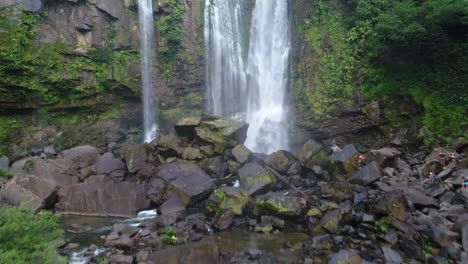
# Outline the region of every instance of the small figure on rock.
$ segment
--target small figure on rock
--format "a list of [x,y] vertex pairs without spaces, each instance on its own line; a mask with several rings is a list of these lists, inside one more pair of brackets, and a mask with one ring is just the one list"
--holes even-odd
[[362,167],[364,164],[366,157],[362,155],[359,155],[358,159],[358,163],[359,167]]
[[443,167],[446,166],[446,156],[444,151],[443,150],[439,152],[440,162],[440,163]]
[[463,188],[466,188],[468,185],[468,179],[467,179],[464,177],[462,177],[462,184]]
[[458,161],[456,155],[456,153],[454,152],[452,152],[449,157],[450,157],[451,162],[455,165],[456,165]]
[[336,140],[332,140],[331,145],[332,152],[334,153],[342,151],[342,149],[338,146],[337,145],[335,141]]
[[436,174],[431,171],[430,173],[429,171],[429,176],[432,178],[436,178]]

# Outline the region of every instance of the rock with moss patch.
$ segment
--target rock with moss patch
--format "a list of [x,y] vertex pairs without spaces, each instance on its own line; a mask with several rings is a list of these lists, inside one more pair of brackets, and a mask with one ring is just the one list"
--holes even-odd
[[175,124],[174,128],[178,136],[185,137],[192,139],[195,138],[196,132],[195,133],[195,128],[199,126],[201,122],[201,117],[186,117],[181,119]]
[[328,157],[324,151],[321,144],[311,139],[309,139],[301,148],[298,154],[298,158],[302,165],[307,168],[312,169],[314,166],[327,167],[330,161]]
[[258,199],[254,209],[254,214],[260,215],[264,212],[270,212],[278,215],[293,216],[297,216],[301,214],[303,207],[301,202],[301,198],[292,196],[285,195],[281,193],[271,192]]
[[318,224],[317,224],[312,232],[313,235],[321,235],[326,233],[327,231],[331,233],[336,233],[338,230],[341,219],[341,213],[340,209],[337,209],[333,210],[327,211],[320,220]]
[[207,201],[207,209],[210,211],[215,211],[226,208],[231,208],[236,215],[242,215],[243,210],[249,201],[249,197],[246,192],[236,187],[224,186],[219,189],[216,189],[211,195]]
[[406,221],[407,216],[406,215],[406,211],[408,206],[408,202],[403,192],[397,191],[393,191],[385,194],[378,202],[374,209],[378,214],[385,215],[391,215],[401,221]]
[[154,160],[152,153],[153,153],[153,148],[148,144],[137,144],[139,145],[128,146],[123,148],[122,154],[127,166],[128,171],[139,175],[143,178],[148,178],[152,176],[156,167],[152,163]]
[[269,166],[275,170],[279,172],[283,173],[287,172],[291,165],[297,161],[296,157],[291,153],[287,151],[281,150],[276,152],[275,152],[267,156],[264,162]]
[[231,151],[236,160],[241,164],[242,164],[250,160],[253,154],[252,153],[245,145],[241,144],[240,144],[236,146],[231,150]]
[[202,160],[200,164],[200,167],[208,173],[212,178],[219,179],[224,177],[227,170],[227,165],[223,158],[221,156],[217,156],[217,157],[210,158]]
[[348,177],[357,170],[358,166],[358,154],[353,144],[348,144],[343,147],[342,151],[337,152],[333,153],[330,157],[332,170],[334,173],[343,175]]
[[245,142],[247,135],[248,124],[244,122],[240,121],[227,119],[214,116],[204,115],[202,117],[202,121],[199,127],[195,128],[196,134],[199,138],[206,142],[214,144],[214,143],[221,144],[227,146],[234,146],[238,144],[242,144]]
[[342,199],[348,199],[352,197],[354,192],[351,185],[349,183],[343,182],[332,182],[325,184],[321,185],[321,191],[324,196],[335,197]]
[[170,135],[164,135],[158,138],[156,142],[158,155],[159,154],[165,158],[174,157],[176,157],[181,158],[189,144],[188,140],[186,138],[177,136],[172,134],[168,134]]
[[250,195],[255,195],[267,192],[276,182],[276,180],[274,176],[270,174],[270,172],[256,162],[250,162],[243,165],[238,171],[240,186],[241,189],[246,191]]
[[186,147],[188,148],[185,148],[182,154],[182,158],[185,160],[200,160],[204,158],[205,156],[200,150],[199,148],[190,147]]

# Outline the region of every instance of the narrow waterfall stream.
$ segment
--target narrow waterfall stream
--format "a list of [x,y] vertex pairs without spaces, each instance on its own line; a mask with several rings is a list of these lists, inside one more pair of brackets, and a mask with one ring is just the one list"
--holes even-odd
[[232,1],[216,0],[207,0],[205,8],[205,41],[207,56],[207,84],[209,111],[214,114],[244,120],[250,124],[246,144],[251,150],[268,154],[277,150],[289,148],[288,139],[289,122],[287,116],[286,93],[289,82],[289,61],[291,45],[290,25],[287,0],[236,0]]
[[140,39],[140,53],[142,69],[142,98],[143,104],[144,126],[144,138],[145,142],[149,142],[157,137],[157,132],[158,128],[156,122],[157,118],[156,114],[158,110],[154,100],[154,91],[152,81],[152,66],[154,46],[154,26],[152,0],[138,0],[139,23]]

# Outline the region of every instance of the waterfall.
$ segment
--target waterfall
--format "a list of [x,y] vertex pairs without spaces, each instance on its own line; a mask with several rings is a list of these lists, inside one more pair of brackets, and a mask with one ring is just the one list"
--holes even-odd
[[154,91],[152,83],[152,65],[154,46],[154,26],[152,0],[138,0],[139,23],[140,39],[140,52],[142,71],[142,95],[143,107],[144,129],[144,138],[145,142],[149,142],[156,138],[158,129],[156,121],[157,106],[154,101]]
[[290,38],[290,26],[287,0],[207,0],[205,7],[205,41],[207,56],[207,85],[209,109],[213,114],[242,119],[250,124],[246,144],[251,149],[256,152],[269,153],[282,149],[288,149],[288,129],[286,99],[286,92],[289,81],[289,61],[291,45]]

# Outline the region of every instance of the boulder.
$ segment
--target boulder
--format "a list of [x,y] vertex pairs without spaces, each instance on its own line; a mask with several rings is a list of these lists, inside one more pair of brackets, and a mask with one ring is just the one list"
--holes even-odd
[[287,151],[281,150],[273,153],[267,156],[265,160],[265,164],[269,166],[275,170],[281,173],[286,173],[291,166],[291,165],[297,161],[296,157],[291,153]]
[[223,230],[228,229],[231,225],[235,215],[234,211],[230,208],[225,208],[227,209],[223,209],[219,210],[213,218],[212,223],[218,230]]
[[148,256],[147,261],[153,261],[156,263],[174,264],[189,263],[218,263],[218,248],[214,240],[204,240],[197,242],[187,243],[183,245],[178,246],[162,250],[152,253]]
[[185,211],[186,204],[175,194],[174,194],[160,206],[160,210],[162,215],[171,214],[173,214]]
[[204,141],[213,144],[221,144],[227,146],[235,146],[239,144],[243,144],[247,137],[248,124],[244,122],[240,121],[227,119],[215,116],[203,115],[201,125],[195,129],[197,136]]
[[200,160],[204,158],[205,158],[205,154],[199,149],[201,148],[187,147],[183,150],[182,157],[182,159],[187,160]]
[[36,212],[43,208],[45,201],[38,196],[32,192],[15,183],[10,182],[1,188],[1,202],[7,204],[16,206],[21,205],[33,212]]
[[249,161],[252,156],[252,152],[244,145],[242,144],[238,144],[240,145],[235,146],[231,151],[233,155],[237,162],[238,162],[241,164],[245,163],[245,162]]
[[[197,166],[193,164],[189,165],[186,164],[182,165],[178,167],[184,169],[179,172],[174,174],[178,177],[171,181],[168,188],[178,195],[182,202],[190,206],[195,204],[208,197],[211,192],[213,188],[213,183],[210,178],[202,169]],[[189,166],[191,170],[186,170]]]
[[284,228],[285,226],[285,222],[284,220],[277,217],[272,216],[262,215],[261,218],[261,223],[263,224],[270,225],[277,228]]
[[332,210],[328,211],[323,215],[318,224],[317,224],[312,232],[312,235],[319,235],[323,234],[327,231],[332,233],[336,233],[338,230],[341,219],[341,210],[339,209],[334,209],[336,210]]
[[181,158],[184,152],[185,148],[189,146],[189,142],[188,142],[187,138],[180,137],[172,134],[167,134],[169,135],[163,135],[159,137],[156,141],[158,154],[162,155],[164,158],[177,157]]
[[369,154],[365,159],[369,162],[375,161],[379,167],[383,168],[388,167],[394,167],[396,158],[400,156],[402,153],[398,150],[394,148],[384,148],[376,150],[371,150]]
[[95,148],[91,146],[85,145],[87,146],[81,146],[65,150],[62,153],[63,158],[70,161],[78,168],[82,168],[87,167],[96,163],[99,157],[99,151]]
[[104,182],[102,183],[82,183],[73,185],[63,188],[58,191],[58,202],[56,205],[56,211],[59,213],[84,215],[107,216],[132,217],[136,215],[138,211],[145,209],[149,206],[149,201],[146,196],[147,187],[146,186],[128,182],[115,183],[111,182]]
[[57,189],[77,183],[79,181],[78,177],[70,175],[77,175],[76,164],[71,161],[67,159],[59,159],[55,160],[36,160],[32,166],[30,172],[40,178],[47,180],[53,183]]
[[322,194],[327,197],[336,197],[342,199],[348,199],[352,197],[354,192],[351,185],[345,182],[333,182],[325,184],[324,184],[320,186]]
[[117,232],[119,236],[120,235],[125,235],[129,237],[132,237],[136,235],[140,230],[139,228],[134,227],[130,225],[124,224],[114,224],[112,227],[112,232]]
[[368,185],[376,181],[380,178],[382,177],[382,175],[379,167],[378,166],[377,162],[374,161],[361,168],[357,171],[351,176],[349,181],[352,183],[355,183],[363,185]]
[[322,147],[322,145],[315,141],[311,139],[309,139],[302,147],[298,153],[298,158],[302,165],[307,168],[312,169],[314,166],[327,167],[329,163],[329,159],[328,157],[325,153]]
[[112,153],[106,153],[99,157],[95,166],[95,170],[97,174],[109,174],[117,170],[124,170],[125,168],[125,163],[119,158],[115,158]]
[[360,256],[356,252],[348,250],[343,249],[338,252],[331,255],[328,264],[361,264],[362,260]]
[[276,182],[276,180],[274,176],[270,174],[270,172],[256,162],[250,162],[243,165],[238,171],[240,186],[241,189],[246,191],[250,195],[255,195],[267,192]]
[[2,169],[7,170],[9,167],[9,158],[5,156],[4,156],[0,158],[0,169]]
[[155,173],[156,177],[162,179],[167,182],[171,182],[179,178],[183,178],[188,177],[193,174],[198,174],[202,176],[207,174],[193,163],[187,162],[172,162],[168,163],[162,165],[158,167]]
[[384,215],[392,215],[396,218],[401,221],[406,221],[407,216],[406,215],[406,211],[408,206],[408,202],[405,196],[402,192],[398,191],[393,191],[391,192],[387,192],[378,202],[374,209],[378,213]]
[[385,263],[392,264],[399,264],[403,263],[403,259],[402,258],[398,252],[388,247],[381,247],[382,250],[386,261]]
[[154,177],[150,179],[149,188],[147,193],[147,197],[154,203],[159,206],[163,201],[164,195],[167,187],[165,183],[162,179]]
[[275,214],[280,215],[293,216],[297,216],[301,214],[303,207],[301,203],[301,198],[288,195],[284,195],[281,193],[271,192],[258,199],[256,205],[254,209],[254,214],[257,214],[264,209]]
[[435,199],[431,197],[426,195],[422,190],[418,190],[417,188],[409,188],[404,190],[404,194],[407,200],[413,204],[415,205],[428,206],[432,206],[437,208],[440,206],[439,202]]
[[195,138],[195,128],[199,126],[201,122],[201,117],[185,117],[181,119],[175,124],[174,128],[178,136],[185,137],[192,139]]
[[227,208],[231,208],[236,215],[242,215],[243,210],[249,201],[249,197],[247,193],[239,188],[227,186],[224,186],[214,191],[207,201],[207,209],[211,211],[216,211],[220,209]]
[[106,236],[106,241],[104,245],[104,246],[109,247],[115,247],[119,249],[122,249],[127,250],[133,248],[135,243],[134,240],[127,235],[123,234],[125,235],[115,236],[112,232],[107,238]]
[[341,151],[333,153],[330,157],[330,159],[332,162],[333,170],[335,173],[342,174],[348,177],[357,170],[358,166],[358,153],[353,144],[345,145]]
[[109,260],[110,264],[132,264],[133,262],[133,256],[130,255],[114,254],[112,255],[111,255]]
[[417,170],[420,177],[423,178],[428,178],[431,176],[429,175],[431,171],[437,175],[444,170],[443,169],[443,168],[439,161],[434,160],[425,163],[419,167],[418,168]]
[[153,173],[155,167],[150,163],[154,160],[152,155],[153,149],[149,144],[140,144],[138,145],[128,146],[123,148],[122,153],[124,159],[126,163],[127,168],[129,172],[141,175],[146,178],[146,177],[150,177]]
[[227,166],[225,161],[224,160],[221,156],[217,156],[217,157],[210,158],[202,160],[200,167],[209,175],[213,178],[215,179],[219,179],[224,177],[227,170]]

